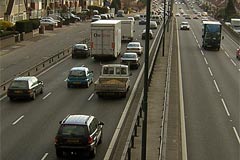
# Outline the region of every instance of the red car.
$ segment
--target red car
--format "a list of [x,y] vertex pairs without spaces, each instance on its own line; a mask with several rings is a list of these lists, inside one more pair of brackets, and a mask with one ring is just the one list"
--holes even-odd
[[240,59],[240,48],[238,48],[236,52],[236,57],[239,61]]

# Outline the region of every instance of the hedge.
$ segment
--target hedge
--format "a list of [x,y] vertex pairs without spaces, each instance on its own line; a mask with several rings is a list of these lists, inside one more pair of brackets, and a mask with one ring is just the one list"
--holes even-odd
[[20,32],[20,33],[24,32],[27,33],[32,32],[33,28],[33,24],[32,21],[28,20],[24,20],[20,21],[17,21],[15,25],[16,25],[16,30]]

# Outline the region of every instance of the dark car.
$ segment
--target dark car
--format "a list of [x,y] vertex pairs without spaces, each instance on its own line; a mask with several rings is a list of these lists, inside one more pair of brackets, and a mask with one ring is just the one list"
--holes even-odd
[[[149,33],[149,38],[152,39],[153,39],[153,32],[150,28]],[[146,32],[145,28],[142,33],[142,39],[145,39]]]
[[29,98],[33,100],[35,99],[37,94],[42,94],[43,92],[43,86],[44,88],[43,82],[38,80],[36,77],[32,76],[27,76],[23,77],[18,77],[14,79],[8,88],[7,92],[7,96],[8,96],[10,100],[12,100],[20,98]]
[[97,149],[98,143],[99,145],[102,141],[103,131],[103,127],[104,123],[100,121],[95,117],[90,115],[68,115],[64,120],[60,121],[60,126],[58,130],[57,134],[55,138],[55,144],[56,154],[59,158],[64,156],[64,153],[77,153],[81,152],[86,153],[91,158],[95,157]]
[[140,19],[139,21],[139,25],[146,25],[146,19]]
[[76,58],[85,57],[85,58],[90,56],[90,50],[86,44],[75,44],[72,49],[72,58]]
[[240,59],[240,48],[238,48],[236,52],[236,57],[239,61]]

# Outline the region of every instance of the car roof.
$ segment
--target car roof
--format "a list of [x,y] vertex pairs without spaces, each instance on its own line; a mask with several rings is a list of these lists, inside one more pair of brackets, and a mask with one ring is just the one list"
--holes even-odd
[[78,44],[80,43],[73,45],[75,46],[87,46],[87,44]]
[[80,66],[82,67],[75,67],[71,68],[71,71],[75,70],[79,70],[86,71],[89,69],[86,67]]
[[38,79],[34,76],[21,76],[23,77],[18,77],[14,78],[14,80],[19,81],[25,81],[32,80],[36,80]]
[[89,115],[69,115],[60,123],[65,124],[73,124],[82,125],[86,125],[89,120],[94,118],[93,116]]
[[131,52],[125,52],[124,55],[137,55],[137,53]]
[[140,44],[140,42],[130,42],[127,44]]

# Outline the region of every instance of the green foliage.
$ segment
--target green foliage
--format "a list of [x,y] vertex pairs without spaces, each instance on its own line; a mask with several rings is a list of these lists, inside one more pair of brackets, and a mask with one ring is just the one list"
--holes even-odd
[[115,8],[115,10],[116,12],[121,9],[121,1],[119,0],[112,0],[112,2],[110,6],[110,8]]
[[12,35],[13,35],[17,32],[13,31],[5,31],[1,30],[0,33],[0,37],[6,37]]
[[17,21],[15,25],[16,25],[16,30],[20,32],[21,34],[23,32],[28,33],[32,31],[33,29],[33,25],[31,21],[29,20],[24,20],[20,21]]
[[100,14],[108,13],[108,8],[104,7],[94,6],[88,6],[89,11],[90,9],[90,14],[93,15],[93,10],[98,10],[99,11],[99,15]]
[[225,13],[227,17],[230,17],[236,14],[236,11],[234,5],[233,0],[229,0],[226,8],[225,9]]
[[7,30],[9,28],[13,27],[13,23],[9,22],[10,21],[0,20],[0,30]]
[[33,22],[32,23],[33,29],[38,29],[40,25],[40,23],[39,19],[30,19],[29,21]]

